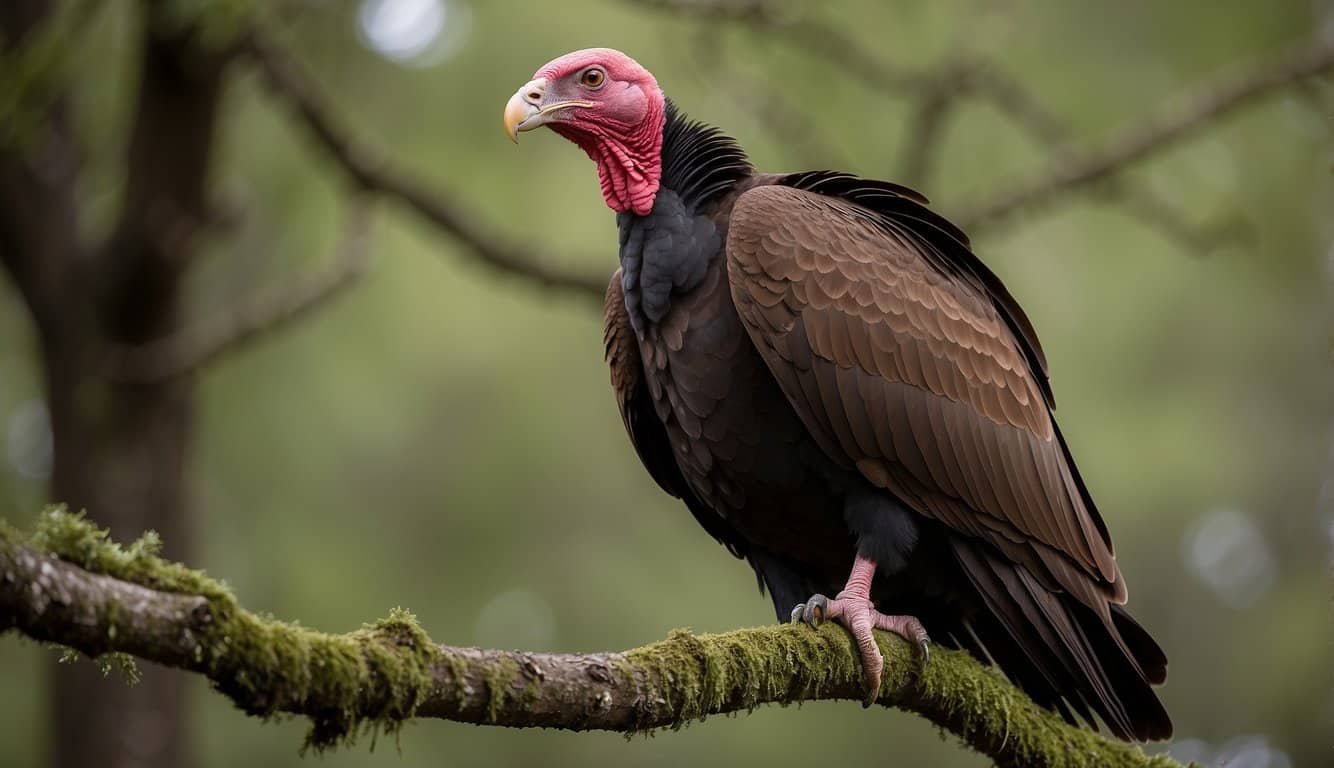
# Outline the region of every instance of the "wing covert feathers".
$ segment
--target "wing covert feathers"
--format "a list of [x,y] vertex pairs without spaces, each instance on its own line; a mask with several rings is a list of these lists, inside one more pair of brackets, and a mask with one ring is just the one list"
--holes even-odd
[[1038,699],[1070,717],[1095,712],[1121,738],[1160,738],[1170,734],[1170,721],[1149,685],[1166,677],[1166,656],[1121,607],[1127,595],[1107,531],[1080,477],[1053,417],[1044,359],[1028,320],[997,278],[972,255],[962,234],[914,200],[888,186],[843,175],[805,176],[794,186],[758,186],[741,194],[732,207],[726,250],[733,301],[751,339],[808,431],[829,457],[961,535],[952,539],[957,562],[987,606],[988,616],[961,644],[992,656]]
[[[1060,583],[1073,573],[1082,574],[1113,600],[1124,600],[1124,591],[1105,529],[1085,494],[1058,436],[1052,414],[1018,341],[989,298],[968,282],[952,279],[935,267],[910,229],[887,228],[856,204],[799,189],[765,185],[744,193],[734,205],[727,244],[729,274],[735,305],[752,339],[802,419],[828,453],[857,468],[871,481],[919,504],[921,512],[1006,548],[1026,547],[1034,570]],[[1071,568],[1047,567],[1067,560]]]

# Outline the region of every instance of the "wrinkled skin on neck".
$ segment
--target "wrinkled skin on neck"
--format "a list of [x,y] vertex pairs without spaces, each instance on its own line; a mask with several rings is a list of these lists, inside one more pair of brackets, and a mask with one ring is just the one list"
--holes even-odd
[[614,115],[599,115],[601,119],[551,125],[554,131],[581,147],[596,164],[602,194],[607,205],[617,213],[630,212],[643,217],[651,212],[659,188],[662,169],[661,156],[665,115],[660,91],[654,99],[632,85],[628,96],[644,100],[640,106],[643,119],[634,125],[618,124]]

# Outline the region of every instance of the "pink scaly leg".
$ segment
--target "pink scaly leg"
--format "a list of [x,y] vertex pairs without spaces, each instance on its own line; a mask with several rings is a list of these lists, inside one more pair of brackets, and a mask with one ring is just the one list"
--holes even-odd
[[923,655],[923,666],[929,659],[929,639],[924,628],[917,618],[911,616],[885,615],[876,611],[870,599],[870,589],[876,566],[876,562],[858,554],[844,589],[832,600],[819,593],[793,609],[791,619],[794,623],[802,621],[815,628],[828,619],[833,620],[849,630],[859,650],[867,692],[863,704],[868,707],[874,702],[879,693],[884,663],[871,629],[885,630],[899,635],[920,648]]

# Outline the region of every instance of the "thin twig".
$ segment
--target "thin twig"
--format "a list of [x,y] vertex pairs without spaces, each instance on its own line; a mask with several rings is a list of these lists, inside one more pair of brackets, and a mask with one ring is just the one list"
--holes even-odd
[[361,278],[369,264],[369,205],[359,197],[353,200],[335,257],[326,268],[296,278],[286,285],[261,293],[248,301],[199,325],[146,345],[119,349],[112,352],[110,367],[112,377],[124,381],[157,381],[201,370],[258,337],[289,326],[341,295]]
[[548,287],[569,291],[586,299],[601,301],[605,293],[606,277],[562,268],[534,255],[534,247],[515,244],[481,224],[478,215],[440,191],[430,191],[421,181],[394,168],[374,149],[355,140],[319,93],[314,81],[284,52],[257,29],[251,32],[242,48],[259,66],[272,93],[291,106],[302,123],[338,166],[361,190],[394,200],[405,205],[464,246],[469,254],[479,263]]
[[1278,61],[1255,65],[1241,72],[1220,78],[1217,82],[1192,91],[1179,101],[1156,114],[1142,119],[1093,148],[1056,160],[1048,170],[1025,183],[1011,186],[995,198],[964,207],[963,212],[954,218],[966,228],[974,229],[996,223],[1020,211],[1030,211],[1056,201],[1062,193],[1096,184],[1168,148],[1240,108],[1304,79],[1334,70],[1334,46],[1316,42],[1289,53]]

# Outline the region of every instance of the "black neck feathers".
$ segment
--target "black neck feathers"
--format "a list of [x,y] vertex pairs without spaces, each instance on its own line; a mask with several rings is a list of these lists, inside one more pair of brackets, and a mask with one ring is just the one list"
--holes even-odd
[[676,193],[687,207],[697,212],[754,171],[744,151],[733,139],[713,127],[691,120],[679,111],[670,99],[666,99],[662,159],[661,186]]

